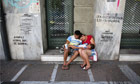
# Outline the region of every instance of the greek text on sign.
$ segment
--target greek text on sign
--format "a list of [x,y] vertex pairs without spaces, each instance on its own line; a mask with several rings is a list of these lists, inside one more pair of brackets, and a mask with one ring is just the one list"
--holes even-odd
[[108,13],[106,14],[100,14],[96,15],[96,21],[99,22],[113,23],[121,23],[119,22],[123,20],[123,19],[122,15],[121,15],[117,13]]

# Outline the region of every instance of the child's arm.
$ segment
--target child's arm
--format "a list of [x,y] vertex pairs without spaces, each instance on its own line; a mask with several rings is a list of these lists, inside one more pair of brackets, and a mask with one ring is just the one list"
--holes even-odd
[[65,44],[69,44],[71,42],[67,40]]
[[71,45],[68,46],[71,47],[73,49],[85,49],[83,47],[79,47]]
[[65,44],[69,44],[71,41],[71,37],[70,35],[67,39]]

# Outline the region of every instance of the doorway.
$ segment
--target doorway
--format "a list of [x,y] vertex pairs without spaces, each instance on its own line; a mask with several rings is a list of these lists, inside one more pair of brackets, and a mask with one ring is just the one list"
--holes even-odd
[[135,50],[140,49],[140,1],[138,0],[126,0],[126,4],[125,8],[124,19],[122,31],[121,45],[121,49],[131,49]]
[[48,48],[51,49],[59,48],[65,43],[68,36],[71,35],[72,35],[73,29],[73,0],[46,0],[47,3],[46,7],[47,5],[47,25],[48,41]]

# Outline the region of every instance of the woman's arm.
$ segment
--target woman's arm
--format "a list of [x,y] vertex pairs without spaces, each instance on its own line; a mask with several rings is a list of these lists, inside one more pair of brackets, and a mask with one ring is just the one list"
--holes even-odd
[[95,42],[93,38],[92,37],[90,41],[92,45],[93,43],[95,46]]

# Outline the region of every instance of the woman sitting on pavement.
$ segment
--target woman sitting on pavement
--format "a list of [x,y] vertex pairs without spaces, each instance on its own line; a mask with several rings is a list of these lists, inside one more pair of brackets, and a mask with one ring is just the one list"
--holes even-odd
[[[93,55],[92,54],[92,50],[88,49],[79,49],[79,53],[84,62],[81,66],[83,68],[86,70],[88,70],[91,66],[89,60],[89,56]],[[88,43],[86,44],[90,45],[88,44],[93,44],[95,47],[95,42],[92,36],[93,35],[81,35],[83,36],[79,39],[82,40],[82,44]],[[85,67],[86,68],[84,68],[84,67]]]

